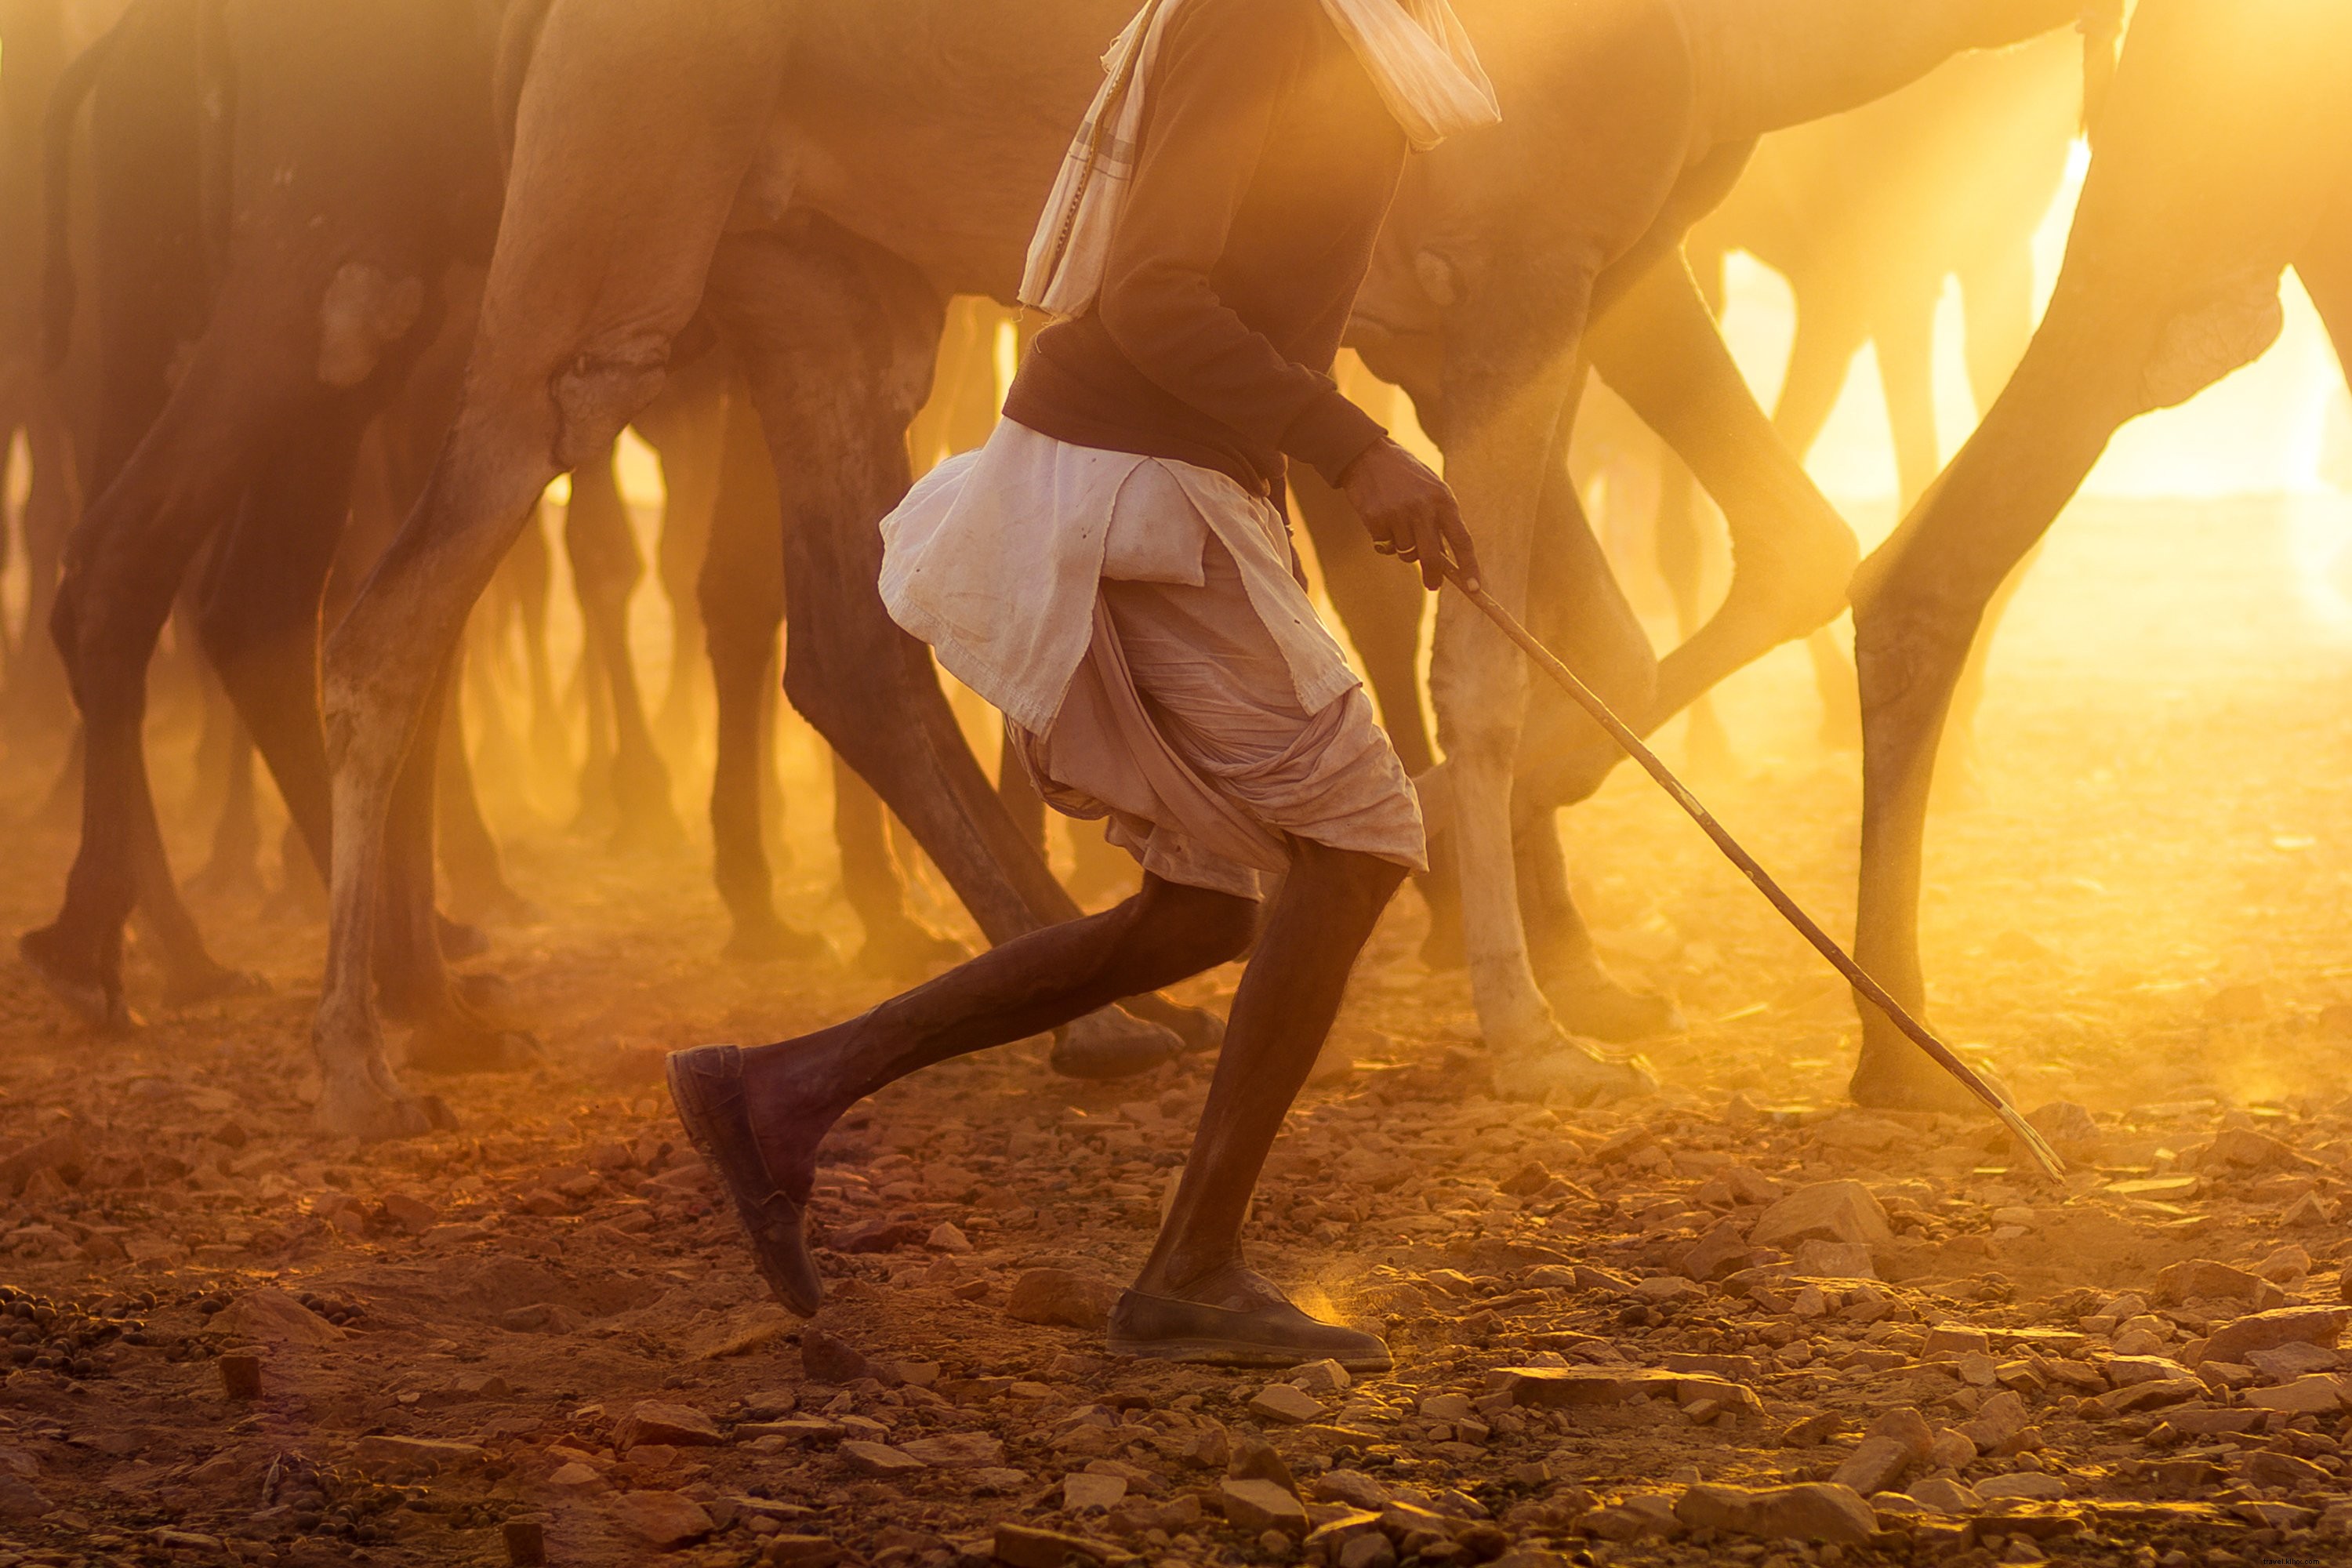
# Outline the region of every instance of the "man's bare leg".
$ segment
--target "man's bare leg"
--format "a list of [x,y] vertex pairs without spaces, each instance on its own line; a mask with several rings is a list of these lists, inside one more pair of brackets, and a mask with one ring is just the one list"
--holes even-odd
[[1330,1030],[1355,961],[1406,872],[1391,861],[1302,840],[1235,994],[1212,1086],[1178,1192],[1154,1248],[1110,1321],[1111,1349],[1138,1354],[1276,1365],[1330,1356],[1359,1370],[1385,1370],[1387,1350],[1374,1335],[1308,1319],[1244,1262],[1239,1234],[1266,1155]]
[[[823,1292],[799,1225],[823,1134],[854,1103],[898,1079],[938,1061],[1033,1036],[1121,997],[1167,985],[1239,954],[1255,932],[1252,901],[1147,877],[1141,892],[1109,910],[1016,938],[848,1022],[790,1042],[742,1051],[718,1046],[672,1056],[669,1081],[688,1131],[735,1194],[762,1272],[787,1307],[811,1313]],[[1192,1301],[1230,1312],[1237,1300],[1258,1306],[1270,1289],[1240,1266],[1239,1222],[1274,1135],[1323,1043],[1354,960],[1404,871],[1376,858],[1303,843],[1237,994],[1193,1156],[1167,1226],[1138,1284],[1146,1296]]]

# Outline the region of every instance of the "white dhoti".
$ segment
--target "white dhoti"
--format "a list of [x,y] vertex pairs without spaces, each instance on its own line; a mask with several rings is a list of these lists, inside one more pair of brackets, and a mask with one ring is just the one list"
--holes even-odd
[[1287,866],[1294,837],[1425,868],[1425,840],[1417,798],[1360,684],[1296,578],[1282,511],[1223,474],[1179,462],[1068,446],[1005,420],[984,447],[929,474],[884,523],[883,598],[897,622],[933,646],[944,666],[1003,711],[1017,752],[1047,801],[1068,816],[1108,818],[1108,837],[1163,879],[1246,896]]

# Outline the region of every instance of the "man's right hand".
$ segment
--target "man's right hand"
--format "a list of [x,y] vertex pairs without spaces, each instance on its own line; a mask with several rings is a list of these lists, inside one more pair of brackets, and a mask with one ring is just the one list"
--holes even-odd
[[1368,529],[1375,550],[1419,566],[1426,588],[1433,592],[1449,574],[1472,591],[1480,585],[1475,552],[1454,495],[1443,479],[1392,438],[1383,437],[1354,460],[1340,477],[1340,489]]

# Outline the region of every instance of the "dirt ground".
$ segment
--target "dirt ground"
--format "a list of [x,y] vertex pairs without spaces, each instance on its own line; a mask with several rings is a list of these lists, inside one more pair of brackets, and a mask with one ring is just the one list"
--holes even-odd
[[[2352,1144],[2352,742],[2339,719],[2352,646],[2340,504],[2079,507],[2020,603],[1995,668],[1976,775],[1934,826],[1926,926],[1937,1016],[2042,1114],[2074,1165],[2063,1189],[2040,1184],[1990,1123],[1857,1113],[1841,1102],[1855,1026],[1827,972],[1643,780],[1625,775],[1563,825],[1586,903],[1621,973],[1678,995],[1691,1027],[1647,1048],[1665,1087],[1654,1100],[1597,1112],[1496,1099],[1464,980],[1420,965],[1421,903],[1404,894],[1362,963],[1332,1052],[1278,1146],[1250,1227],[1254,1260],[1308,1301],[1384,1331],[1397,1370],[1351,1383],[1327,1366],[1290,1378],[1107,1360],[1097,1326],[1105,1292],[1142,1258],[1210,1071],[1202,1058],[1109,1087],[1057,1080],[1036,1043],[940,1068],[870,1101],[828,1143],[815,1205],[834,1292],[813,1324],[768,1302],[659,1089],[660,1052],[698,1041],[775,1039],[848,1014],[888,989],[845,964],[730,966],[717,904],[695,859],[625,859],[544,825],[511,833],[511,876],[547,919],[499,931],[490,957],[548,1053],[531,1074],[441,1081],[457,1131],[369,1148],[313,1134],[307,1037],[321,933],[248,892],[198,902],[218,954],[268,976],[270,994],[163,1014],[134,963],[150,1027],[128,1041],[88,1038],[14,965],[0,974],[0,1563],[489,1563],[528,1560],[534,1522],[551,1563],[2301,1563],[2352,1559],[2352,1352],[2338,1369]],[[1818,710],[1799,654],[1738,679],[1724,704],[1746,771],[1704,793],[1833,930],[1850,927],[1857,767],[1811,744]],[[6,773],[0,918],[21,931],[53,909],[70,838],[35,816],[43,778]],[[789,906],[851,945],[831,883],[820,773],[795,752]],[[158,737],[167,796],[187,746]],[[194,816],[174,826],[184,869],[201,845]],[[1181,993],[1221,1004],[1231,969]]]

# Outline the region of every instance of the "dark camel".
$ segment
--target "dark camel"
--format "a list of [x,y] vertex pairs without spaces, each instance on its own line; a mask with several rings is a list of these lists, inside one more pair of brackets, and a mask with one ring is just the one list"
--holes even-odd
[[[604,447],[660,386],[678,338],[700,313],[731,343],[766,429],[786,515],[787,693],[905,821],[996,942],[1076,912],[1000,808],[956,731],[924,651],[896,632],[877,604],[874,522],[907,486],[906,429],[931,373],[946,297],[1009,293],[1046,185],[1128,6],[1117,0],[1035,0],[982,17],[940,0],[891,14],[739,0],[636,11],[599,0],[551,0],[521,100],[505,213],[463,408],[419,510],[328,647],[326,689],[336,812],[330,965],[317,1026],[326,1125],[362,1135],[403,1132],[423,1120],[385,1064],[369,986],[383,841],[402,766],[422,737],[446,648],[546,480]],[[1394,224],[1396,286],[1420,301],[1386,336],[1404,359],[1435,370],[1467,513],[1502,554],[1494,586],[1517,609],[1528,606],[1533,511],[1568,405],[1592,279],[1642,246],[1696,164],[1713,184],[1753,135],[1877,96],[1965,46],[2002,43],[2072,17],[2055,0],[1983,0],[1906,7],[1898,26],[1855,0],[1775,7],[1621,3],[1561,12],[1473,5],[1472,26],[1505,74],[1515,123],[1423,159]],[[1571,1054],[1529,972],[1508,872],[1523,675],[1498,638],[1481,642],[1441,612],[1440,700],[1464,806],[1454,826],[1474,901],[1471,958],[1490,1040],[1505,1052]],[[1851,539],[1832,517],[1801,538],[1754,542],[1731,605],[1660,670],[1660,689],[1675,707],[1725,669],[1833,616]],[[1719,408],[1700,398],[1677,419],[1696,447]],[[1629,314],[1645,331],[1671,302]]]
[[[210,960],[170,880],[139,741],[147,656],[194,552],[219,533],[199,631],[317,858],[326,859],[326,776],[311,674],[320,587],[340,531],[361,437],[440,323],[446,270],[490,235],[499,191],[497,147],[485,92],[497,17],[467,0],[446,0],[389,11],[263,3],[224,13],[174,0],[147,0],[108,39],[92,113],[100,239],[94,270],[108,384],[92,467],[120,464],[72,534],[54,624],[88,733],[83,837],[58,920],[22,939],[22,952],[52,988],[100,1026],[123,1022],[120,932],[134,904],[161,935],[174,999],[243,983]],[[501,1037],[475,1016],[446,974],[431,893],[431,757],[404,786],[402,849],[391,858],[395,937],[384,949],[388,1005],[414,1017],[461,1056]],[[235,120],[199,135],[204,89],[234,83]],[[183,281],[205,292],[192,302],[154,285]],[[170,222],[144,197],[158,183]],[[225,74],[206,83],[188,62]],[[184,368],[165,374],[188,338]]]
[[[2352,8],[2285,0],[2141,0],[2094,140],[2094,155],[2054,298],[2019,368],[1968,446],[1855,580],[1857,650],[1863,704],[1865,792],[1857,955],[1907,1008],[1926,1000],[1916,923],[1927,795],[1945,714],[1988,605],[2056,518],[2119,426],[2141,414],[2181,403],[2265,352],[2281,330],[2280,278],[2292,266],[2316,306],[2344,365],[2352,366]],[[1883,1018],[1865,1007],[1864,1041],[1851,1091],[1863,1105],[1906,1109],[1955,1109],[1945,1081]]]

